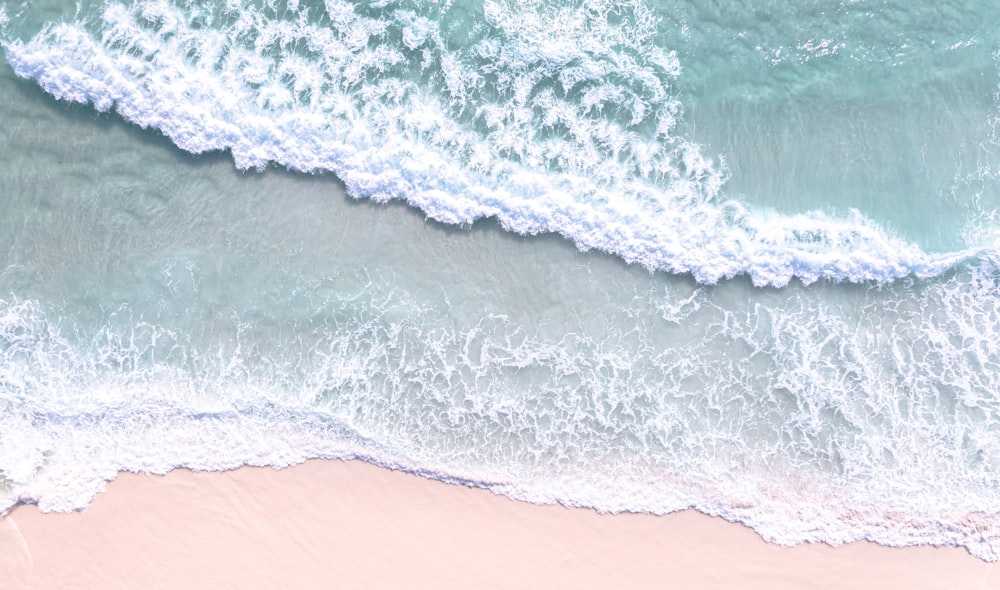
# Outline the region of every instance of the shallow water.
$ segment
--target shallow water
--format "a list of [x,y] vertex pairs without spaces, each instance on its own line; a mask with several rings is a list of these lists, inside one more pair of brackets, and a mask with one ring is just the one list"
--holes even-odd
[[2,507],[28,500],[49,511],[83,507],[115,472],[289,464],[311,457],[359,457],[435,477],[478,485],[524,500],[660,513],[691,507],[751,525],[769,540],[962,545],[984,559],[997,559],[1000,456],[998,271],[994,254],[996,183],[996,9],[940,5],[921,10],[891,3],[770,3],[714,16],[686,3],[575,6],[537,3],[219,4],[200,9],[147,1],[70,8],[4,4],[7,65],[0,71],[0,212],[0,467]]

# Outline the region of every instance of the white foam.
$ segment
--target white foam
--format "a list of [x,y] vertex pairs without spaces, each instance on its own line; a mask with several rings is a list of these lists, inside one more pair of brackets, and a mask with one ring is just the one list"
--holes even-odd
[[312,457],[360,457],[446,480],[463,480],[532,502],[559,502],[611,511],[668,512],[690,507],[748,524],[775,543],[873,541],[889,545],[940,544],[965,546],[984,559],[1000,558],[1000,446],[996,439],[1000,410],[993,387],[1000,377],[1000,311],[995,304],[1000,270],[988,264],[917,289],[902,286],[840,292],[840,298],[811,298],[815,290],[793,290],[778,298],[735,297],[721,289],[683,287],[684,293],[654,281],[629,304],[630,317],[545,336],[492,315],[467,326],[438,310],[423,308],[381,281],[319,305],[327,319],[312,326],[309,338],[270,342],[212,325],[213,340],[193,345],[187,337],[122,310],[111,313],[94,337],[82,340],[69,319],[50,319],[37,302],[0,302],[0,510],[20,500],[37,502],[45,511],[81,508],[119,470],[162,472],[178,466],[216,470],[247,464],[283,466]]
[[[668,83],[681,73],[676,55],[655,46],[655,19],[640,3],[588,3],[587,8],[545,7],[531,3],[485,3],[481,33],[467,46],[454,48],[440,28],[442,15],[425,5],[426,15],[387,6],[379,18],[362,17],[347,3],[329,0],[323,20],[289,8],[281,18],[250,4],[233,2],[217,11],[179,7],[167,0],[149,0],[131,5],[107,4],[95,34],[84,23],[52,24],[27,43],[7,41],[7,59],[18,76],[32,78],[57,98],[115,110],[133,123],[159,130],[192,154],[228,148],[239,168],[262,168],[273,162],[303,172],[331,171],[341,177],[354,198],[402,199],[446,223],[467,223],[494,216],[509,230],[521,233],[558,232],[585,249],[601,249],[652,269],[693,275],[705,284],[745,273],[758,285],[786,285],[794,276],[809,284],[820,279],[886,282],[906,275],[931,276],[973,255],[971,251],[934,255],[890,234],[857,212],[837,218],[818,213],[789,216],[741,210],[738,204],[719,200],[725,174],[693,145],[672,133],[681,109]],[[610,26],[607,13],[620,14],[622,24]]]
[[[605,314],[604,325],[575,325],[549,338],[491,316],[472,326],[426,312],[382,284],[371,284],[338,314],[323,306],[307,342],[257,342],[237,330],[198,348],[164,326],[125,314],[83,339],[65,317],[32,301],[0,301],[0,509],[22,499],[56,511],[81,507],[119,470],[224,469],[246,464],[286,465],[311,457],[359,456],[440,478],[473,481],[525,500],[659,513],[690,507],[749,524],[775,542],[874,540],[888,545],[960,544],[984,559],[998,559],[1000,488],[995,385],[1000,379],[997,267],[986,257],[931,282],[866,290],[737,292],[738,283],[677,294],[653,280],[649,291]],[[892,237],[862,215],[767,215],[718,199],[722,175],[692,146],[670,135],[679,110],[665,81],[679,72],[675,56],[642,54],[647,37],[600,28],[600,18],[562,24],[587,38],[564,44],[546,37],[546,22],[565,16],[488,3],[496,30],[473,47],[503,71],[473,69],[469,55],[448,52],[441,33],[413,14],[378,22],[358,16],[348,5],[330,2],[326,27],[303,20],[290,27],[234,0],[225,26],[188,27],[192,17],[167,1],[106,8],[97,34],[83,24],[53,25],[29,43],[8,42],[7,56],[15,70],[61,98],[115,109],[132,122],[159,129],[190,152],[229,148],[243,168],[275,162],[305,171],[333,170],[343,177],[355,197],[404,198],[436,218],[457,223],[492,214],[515,232],[560,231],[586,248],[602,248],[653,268],[692,273],[704,283],[746,272],[759,284],[783,284],[793,277],[883,281],[908,274],[934,275],[964,255],[933,257]],[[436,85],[416,86],[409,75],[424,71],[425,48],[444,72]],[[302,38],[299,57],[267,53],[276,41]],[[479,97],[489,77],[503,78],[502,101]],[[610,66],[647,93],[603,79]],[[580,88],[577,104],[552,90]],[[544,131],[560,126],[570,132],[548,139]],[[481,110],[461,111],[473,99]]]

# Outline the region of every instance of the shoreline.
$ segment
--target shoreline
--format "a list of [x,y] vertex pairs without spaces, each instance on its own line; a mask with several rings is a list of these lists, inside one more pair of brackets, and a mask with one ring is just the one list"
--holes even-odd
[[0,519],[0,588],[308,588],[589,588],[670,586],[690,589],[741,588],[959,588],[967,590],[1000,586],[1000,571],[961,548],[912,547],[890,548],[862,541],[834,548],[820,543],[783,547],[768,543],[747,527],[689,510],[662,516],[639,514],[601,514],[589,509],[533,505],[496,495],[488,490],[444,483],[355,461],[313,460],[281,470],[248,467],[226,472],[195,472],[179,469],[162,476],[122,473],[82,512],[41,514],[35,506],[22,504]]

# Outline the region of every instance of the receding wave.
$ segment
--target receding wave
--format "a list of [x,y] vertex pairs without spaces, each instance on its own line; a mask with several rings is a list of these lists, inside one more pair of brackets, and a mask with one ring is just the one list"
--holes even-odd
[[[1000,266],[992,249],[931,255],[859,213],[768,214],[727,198],[725,168],[683,135],[682,61],[656,42],[657,19],[640,3],[445,2],[153,2],[81,4],[75,17],[14,37],[15,7],[0,8],[6,58],[16,72],[60,99],[86,104],[160,131],[189,153],[230,150],[237,166],[335,173],[355,198],[407,201],[433,218],[457,225],[494,216],[506,232],[486,223],[468,232],[443,231],[403,207],[352,207],[341,200],[334,183],[276,171],[237,177],[227,161],[165,157],[160,143],[137,141],[87,117],[55,116],[50,104],[28,104],[3,126],[5,178],[0,306],[0,512],[25,501],[50,511],[80,509],[120,471],[221,470],[249,464],[283,466],[315,457],[358,458],[535,502],[661,514],[690,507],[746,524],[777,543],[867,539],[888,545],[961,545],[983,559],[1000,560],[1000,302]],[[955,180],[983,193],[967,242],[986,245],[996,238],[993,154],[985,154]],[[578,256],[564,239],[517,240],[510,233],[559,232],[584,249],[595,248],[667,273],[646,273],[602,256]],[[80,144],[89,157],[57,167]],[[825,45],[799,48],[819,60]]]
[[756,285],[785,286],[794,276],[808,284],[820,279],[887,282],[904,276],[931,277],[975,254],[971,251],[931,255],[856,212],[838,216],[818,212],[796,215],[766,214],[724,198],[725,168],[675,131],[683,109],[671,85],[683,68],[675,53],[655,44],[657,19],[640,1],[555,3],[487,1],[474,9],[437,2],[326,2],[321,6],[239,0],[193,4],[159,0],[84,5],[74,22],[48,23],[31,41],[9,40],[3,45],[13,70],[62,100],[93,104],[99,111],[115,110],[132,123],[158,130],[192,154],[229,149],[239,168],[262,168],[272,163],[303,172],[332,172],[342,179],[353,198],[403,199],[434,219],[458,225],[493,216],[508,230],[524,234],[558,232],[583,249],[599,249],[654,270],[691,274],[703,284],[746,273]]
[[1000,450],[997,446],[1000,412],[994,386],[1000,378],[1000,311],[994,306],[1000,271],[993,265],[979,265],[923,287],[858,289],[835,305],[818,304],[808,290],[795,290],[778,299],[734,303],[724,289],[652,283],[634,293],[631,317],[549,333],[529,330],[500,315],[462,322],[420,304],[385,281],[369,280],[299,311],[313,320],[306,326],[277,325],[266,330],[234,314],[194,332],[177,329],[126,306],[108,311],[96,328],[85,330],[34,301],[0,302],[0,451],[1,509],[20,501],[36,502],[45,510],[81,508],[119,469],[162,472],[177,466],[218,470],[245,464],[283,466],[312,457],[358,457],[444,479],[468,481],[523,500],[597,507],[601,510],[661,513],[692,507],[750,525],[778,543],[867,539],[890,545],[925,543],[964,546],[983,559],[997,559],[1000,545]]

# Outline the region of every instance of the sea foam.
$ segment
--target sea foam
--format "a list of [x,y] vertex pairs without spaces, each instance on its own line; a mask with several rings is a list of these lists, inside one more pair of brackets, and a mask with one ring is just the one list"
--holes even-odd
[[484,2],[481,14],[447,4],[415,2],[360,4],[329,0],[321,9],[231,1],[195,7],[166,0],[145,0],[131,4],[107,3],[70,23],[50,23],[30,41],[8,40],[4,45],[8,61],[19,76],[32,79],[57,98],[115,111],[134,124],[159,130],[189,153],[230,150],[238,168],[262,168],[272,163],[303,172],[332,172],[342,179],[353,198],[402,199],[439,221],[460,225],[493,216],[508,230],[524,234],[558,232],[583,249],[599,249],[654,270],[690,274],[705,284],[746,273],[756,285],[784,286],[794,277],[808,284],[820,279],[887,282],[908,275],[929,277],[971,257],[974,250],[933,255],[885,230],[858,211],[836,216],[818,212],[790,215],[754,211],[724,197],[725,168],[674,131],[683,110],[670,85],[682,70],[676,53],[656,47],[656,18],[640,3],[545,4],[532,2]]
[[80,508],[119,470],[163,472],[175,467],[218,470],[246,464],[284,466],[312,457],[359,458],[448,481],[461,481],[532,502],[594,507],[603,511],[669,512],[690,507],[750,525],[767,539],[784,544],[868,539],[887,545],[935,544],[963,546],[984,559],[997,560],[1000,504],[1000,412],[993,385],[1000,376],[1000,349],[992,336],[1000,327],[995,298],[1000,272],[987,263],[932,285],[864,290],[825,305],[800,288],[778,298],[737,301],[725,290],[652,283],[629,302],[631,316],[555,332],[533,331],[501,315],[460,322],[450,313],[417,304],[391,284],[376,280],[298,311],[315,319],[306,330],[279,325],[294,336],[269,343],[235,312],[196,333],[176,329],[124,307],[109,311],[96,328],[84,330],[32,301],[0,301],[0,474],[3,478],[1,509],[29,500],[47,511]]
[[[827,284],[759,291],[736,279],[710,288],[665,274],[597,285],[588,268],[567,262],[531,278],[551,308],[530,314],[498,296],[459,314],[445,296],[431,304],[407,291],[404,280],[264,272],[289,262],[248,255],[261,272],[210,273],[227,261],[197,249],[211,223],[184,234],[192,217],[183,215],[158,228],[178,241],[143,243],[148,220],[139,214],[106,229],[138,235],[136,252],[94,246],[93,265],[128,283],[122,294],[98,278],[88,283],[94,299],[59,293],[45,300],[6,294],[0,302],[0,510],[25,501],[50,511],[81,508],[116,472],[290,464],[312,457],[356,457],[442,479],[475,484],[517,498],[619,511],[668,512],[691,507],[749,525],[774,542],[871,540],[888,545],[960,545],[986,560],[1000,558],[1000,417],[995,384],[1000,380],[999,270],[988,252],[956,266],[963,253],[936,257],[894,238],[861,214],[764,214],[723,198],[724,173],[675,131],[682,110],[668,83],[681,73],[677,55],[647,48],[655,24],[640,5],[561,9],[526,3],[487,3],[477,15],[449,6],[326,3],[320,14],[290,1],[283,12],[235,1],[198,10],[168,2],[112,3],[69,24],[50,24],[30,42],[4,42],[11,66],[58,97],[118,112],[129,121],[158,129],[189,152],[230,149],[239,167],[255,168],[277,163],[300,171],[335,171],[355,197],[407,200],[433,217],[457,224],[492,215],[513,231],[563,233],[583,248],[601,248],[652,268],[691,273],[703,283],[746,272],[760,285],[822,278],[878,281],[950,270],[930,280],[905,279],[876,287]],[[68,205],[78,195],[60,194],[62,211],[29,202],[21,232],[42,226],[67,238],[50,256],[82,251],[77,236],[104,240]],[[461,253],[438,282],[474,301],[495,276]],[[1,276],[14,292],[56,275],[26,247],[9,251],[25,268]],[[221,226],[270,212],[238,208]],[[274,274],[263,298],[250,287]],[[185,210],[185,195],[171,194],[175,209]],[[61,213],[70,231],[48,223]],[[84,282],[69,272],[64,285]]]

